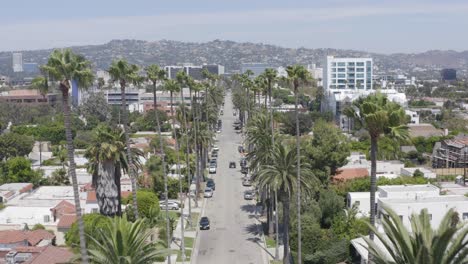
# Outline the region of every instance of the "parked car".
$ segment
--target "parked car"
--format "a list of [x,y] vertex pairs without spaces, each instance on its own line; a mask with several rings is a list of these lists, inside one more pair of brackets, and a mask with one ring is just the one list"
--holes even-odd
[[249,180],[245,180],[242,182],[243,186],[249,187],[252,186],[251,181]]
[[213,189],[211,190],[215,190],[215,183],[213,179],[208,179],[206,183],[206,185],[207,187]]
[[248,167],[242,167],[241,170],[242,175],[243,174],[247,174],[248,172]]
[[212,149],[212,150],[217,151],[219,151],[219,149],[218,145],[214,145]]
[[236,168],[236,163],[231,161],[229,164],[229,168]]
[[179,208],[180,208],[178,203],[172,201],[168,201],[167,205],[165,201],[160,201],[159,204],[161,209],[164,210],[166,209],[166,207],[170,210],[179,210]]
[[219,152],[215,151],[211,153],[211,158],[217,158],[218,157],[218,153]]
[[208,217],[204,216],[203,218],[202,216],[199,222],[200,231],[201,230],[209,230],[210,228],[210,221]]
[[242,146],[238,146],[238,151],[239,153],[243,153],[244,151],[244,147]]
[[204,193],[204,197],[207,198],[211,198],[213,195],[213,189],[207,187],[206,189],[205,187]]
[[247,191],[245,191],[244,195],[244,199],[247,200],[253,200],[255,195],[254,192],[255,191],[249,190]]
[[211,174],[215,174],[216,172],[216,166],[214,166],[210,165],[209,169],[209,173]]

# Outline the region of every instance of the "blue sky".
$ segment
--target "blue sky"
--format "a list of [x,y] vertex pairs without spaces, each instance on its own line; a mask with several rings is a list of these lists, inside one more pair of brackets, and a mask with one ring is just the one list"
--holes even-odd
[[464,33],[468,26],[468,0],[305,0],[228,0],[162,0],[78,0],[74,1],[60,0],[7,0],[2,3],[0,19],[0,50],[5,51],[61,47],[73,45],[94,44],[101,44],[113,39],[126,39],[157,40],[164,39],[201,42],[217,39],[268,43],[287,47],[326,48],[351,49],[385,53],[404,52],[418,52],[436,49],[468,50],[468,34]]

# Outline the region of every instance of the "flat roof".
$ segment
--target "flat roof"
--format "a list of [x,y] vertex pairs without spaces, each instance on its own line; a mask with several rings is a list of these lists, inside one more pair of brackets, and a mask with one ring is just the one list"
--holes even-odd
[[[0,211],[0,225],[22,225],[26,224],[30,227],[38,223],[45,225],[54,225],[53,218],[51,214],[50,208],[46,207],[34,207],[12,206],[8,206]],[[50,222],[44,222],[44,216],[49,216]]]
[[380,201],[386,203],[398,204],[421,203],[436,203],[457,202],[468,202],[468,197],[467,197],[460,195],[440,195],[442,196],[430,197],[421,197],[417,199],[413,198],[414,199],[407,199],[409,198],[404,199],[386,198],[379,198]]
[[414,192],[433,191],[439,191],[439,188],[431,184],[425,184],[423,185],[389,185],[377,186],[379,190],[380,189],[387,192]]
[[25,187],[29,186],[32,183],[5,183],[7,184],[0,185],[0,190],[15,191],[19,191]]
[[349,192],[348,195],[352,198],[370,198],[370,192]]

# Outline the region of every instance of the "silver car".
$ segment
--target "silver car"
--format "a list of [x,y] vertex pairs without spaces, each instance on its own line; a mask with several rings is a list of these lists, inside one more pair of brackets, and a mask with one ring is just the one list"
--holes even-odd
[[178,203],[177,202],[169,201],[168,200],[167,206],[165,201],[160,201],[159,204],[161,209],[164,210],[166,209],[166,206],[168,210],[179,210],[180,207]]
[[206,188],[204,192],[204,198],[211,198],[213,195],[213,190],[210,188]]
[[255,196],[255,195],[254,191],[250,190],[246,191],[245,191],[244,195],[244,199],[247,200],[253,200]]

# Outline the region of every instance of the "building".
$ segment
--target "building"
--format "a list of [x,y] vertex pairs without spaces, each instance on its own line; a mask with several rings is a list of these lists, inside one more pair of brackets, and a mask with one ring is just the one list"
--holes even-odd
[[323,86],[326,91],[345,90],[373,90],[373,63],[372,58],[336,58],[332,56],[327,56],[325,60],[323,71]]
[[414,168],[402,168],[401,170],[401,174],[402,176],[406,176],[413,177],[415,172],[417,171],[421,172],[424,178],[430,179],[434,179],[437,177],[436,173],[426,168],[420,167],[416,167]]
[[8,250],[0,251],[0,253],[3,258],[4,259],[0,259],[0,263],[17,264],[17,263],[38,264],[65,263],[73,263],[75,255],[69,249],[65,248],[49,245],[47,246],[33,246],[17,247],[13,250]]
[[417,137],[422,137],[426,138],[434,136],[444,136],[445,134],[444,130],[435,128],[432,124],[424,123],[416,123],[414,124],[408,124],[409,132],[409,133],[412,138]]
[[410,123],[413,124],[419,124],[419,120],[420,120],[418,112],[409,110],[405,110],[405,114],[410,117]]
[[216,75],[223,75],[224,73],[224,66],[216,64],[193,65],[188,63],[187,63],[182,66],[165,66],[164,68],[167,73],[167,78],[170,79],[175,79],[178,72],[183,71],[189,76],[193,78],[195,80],[200,80],[204,79],[203,72],[205,70],[206,70],[210,73]]
[[457,73],[455,69],[442,69],[441,72],[441,77],[443,81],[453,81],[457,80]]
[[204,64],[206,65],[202,65],[202,68],[207,70],[210,73],[216,75],[224,75],[225,73],[225,67],[221,65],[215,64]]
[[23,63],[23,68],[24,72],[29,73],[39,73],[39,67],[37,63]]
[[23,60],[22,53],[13,53],[12,56],[12,62],[13,72],[23,72]]
[[466,168],[468,160],[468,136],[458,136],[452,139],[447,139],[435,144],[432,155],[432,168]]
[[51,94],[41,95],[38,90],[28,89],[23,89],[21,90],[13,90],[6,92],[0,94],[0,102],[5,102],[23,104],[47,104],[54,105],[57,101],[57,94]]
[[33,184],[29,183],[8,183],[0,186],[0,203],[8,203],[8,201],[12,199],[18,195],[29,192],[33,189]]
[[340,168],[339,170],[338,168],[336,175],[333,176],[333,182],[342,182],[359,178],[364,178],[369,176],[369,172],[368,172],[367,168]]
[[323,79],[322,81],[323,75],[323,68],[320,68],[316,67],[316,64],[309,64],[307,67],[307,69],[310,73],[313,78],[316,82],[318,87],[319,86],[323,86]]
[[253,77],[259,76],[261,74],[268,68],[272,68],[271,66],[265,63],[242,63],[241,66],[241,73],[243,74],[249,70],[253,72]]

